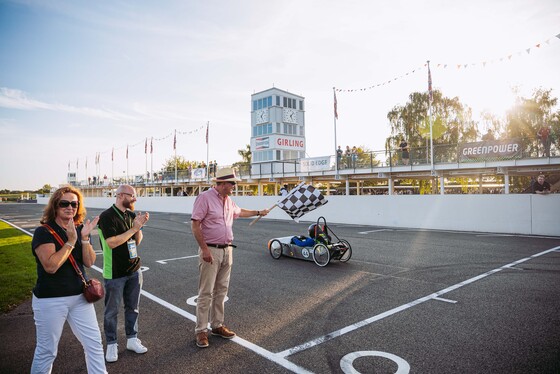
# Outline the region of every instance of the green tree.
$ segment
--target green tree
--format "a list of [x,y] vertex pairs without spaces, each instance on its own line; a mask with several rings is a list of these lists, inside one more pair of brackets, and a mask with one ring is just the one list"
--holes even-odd
[[[428,93],[415,92],[409,95],[409,101],[403,106],[396,106],[386,115],[391,125],[391,135],[386,139],[385,146],[387,151],[396,149],[403,138],[406,140],[411,150],[416,148],[418,152],[411,152],[412,158],[425,158],[430,138],[430,121],[428,99]],[[461,142],[475,141],[477,137],[477,125],[472,119],[472,109],[461,103],[458,97],[451,98],[445,97],[440,91],[434,90],[431,108],[431,116],[434,147],[440,144],[455,144]]]
[[550,125],[552,134],[552,140],[558,147],[558,136],[560,133],[560,110],[553,111],[558,101],[557,97],[552,97],[552,89],[544,89],[540,88],[534,90],[531,98],[517,97],[515,104],[506,114],[506,134],[508,138],[518,138],[525,142],[524,146],[525,152],[532,154],[536,154],[538,149],[538,143],[536,140],[536,134],[542,125]]
[[50,184],[45,184],[41,189],[37,190],[37,193],[42,194],[46,194],[50,193],[52,188]]
[[177,170],[184,170],[188,169],[189,166],[193,166],[193,162],[191,161],[186,160],[183,156],[173,156],[165,161],[162,167],[162,171],[167,172],[171,172],[175,170],[175,162],[177,162]]
[[250,164],[252,159],[251,157],[252,157],[250,146],[251,145],[247,144],[245,149],[240,149],[237,151],[238,153],[242,158],[242,163],[246,163]]
[[252,157],[250,146],[248,143],[244,149],[240,149],[236,152],[242,157],[242,161],[237,162],[231,165],[233,167],[237,168],[240,173],[240,175],[246,175],[250,174],[250,168]]
[[[476,140],[476,127],[472,117],[472,109],[461,103],[458,97],[451,98],[445,97],[436,89],[433,93],[432,112],[432,127],[434,143],[455,143]],[[428,93],[415,92],[409,95],[409,101],[403,106],[396,106],[386,115],[391,125],[391,136],[386,139],[386,148],[392,147],[396,148],[401,138],[405,138],[410,147],[422,147],[430,135],[429,128]]]
[[500,139],[505,132],[505,122],[501,119],[495,114],[484,110],[481,114],[481,122],[484,126],[484,129],[478,128],[479,133],[477,134],[481,135],[485,133],[489,130],[492,130],[496,139]]

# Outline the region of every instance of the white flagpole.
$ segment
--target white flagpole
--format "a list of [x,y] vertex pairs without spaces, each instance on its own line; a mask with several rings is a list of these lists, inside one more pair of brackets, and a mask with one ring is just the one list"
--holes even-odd
[[151,137],[150,150],[151,157],[150,155],[151,161],[150,174],[152,181],[154,181],[153,172],[153,137]]
[[175,183],[177,183],[177,160],[176,143],[176,130],[175,128],[174,143],[174,149],[175,167]]
[[[147,163],[148,158],[147,153],[147,139],[146,137],[145,144],[145,171],[144,175],[146,175],[147,170],[148,172]],[[148,182],[146,178],[146,183]]]
[[114,182],[114,148],[112,148],[111,159],[112,170],[111,175],[112,175],[111,178],[111,184],[115,183]]
[[[209,166],[209,121],[207,121],[207,127],[205,137],[206,135],[206,141],[207,147],[206,145],[207,150],[206,167],[207,181],[211,180],[210,179]],[[213,171],[216,172],[216,170]]]
[[434,170],[434,159],[433,138],[432,112],[431,104],[432,100],[431,78],[430,66],[430,62],[428,59],[427,63],[428,67],[429,79],[429,91],[428,100],[429,104],[428,111],[428,117],[430,129],[430,156],[431,170]]
[[128,145],[127,143],[126,156],[126,165],[127,163],[126,170],[126,184],[130,183],[129,182],[129,160],[128,149]]
[[336,127],[337,113],[337,107],[336,90],[334,86],[333,88],[334,100],[334,116],[333,114],[334,120],[334,141],[335,147],[334,145],[336,163],[335,166],[336,170],[335,175],[335,179],[339,179],[339,168],[340,168],[337,150],[337,131]]

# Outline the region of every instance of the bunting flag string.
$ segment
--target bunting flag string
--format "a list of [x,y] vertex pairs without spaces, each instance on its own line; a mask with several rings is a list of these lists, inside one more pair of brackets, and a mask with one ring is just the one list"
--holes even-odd
[[[530,53],[535,49],[539,49],[545,45],[549,46],[552,40],[560,39],[560,33],[552,37],[549,38],[543,42],[539,42],[528,48],[526,48],[515,53],[511,53],[502,57],[471,63],[440,63],[432,64],[432,67],[441,68],[445,69],[449,67],[454,67],[457,69],[465,69],[469,67],[473,67],[480,66],[485,67],[490,64],[510,61],[515,57],[521,57]],[[423,70],[427,67],[427,63],[422,65],[406,73],[388,80],[367,87],[352,89],[347,89],[335,88],[335,91],[340,92],[361,92],[366,91],[392,83],[402,78]]]
[[[147,153],[148,148],[148,137],[133,144],[123,145],[119,147],[113,147],[106,151],[95,152],[95,162],[98,166],[100,163],[101,155],[110,154],[111,160],[112,162],[116,160],[115,157],[115,151],[125,150],[125,158],[128,159],[128,149],[131,148],[131,149],[139,146],[144,145],[144,152]],[[206,125],[201,125],[201,126],[192,130],[188,131],[183,131],[177,130],[161,137],[160,138],[150,137],[150,154],[154,154],[154,142],[160,142],[168,139],[174,136],[175,147],[176,146],[177,138],[176,140],[177,135],[190,135],[198,133],[206,129]],[[76,158],[76,169],[78,169],[79,161],[80,158]],[[71,168],[71,163],[69,160],[68,165],[68,172]],[[87,155],[85,161],[87,164]]]
[[397,80],[413,74],[417,72],[422,71],[423,69],[426,65],[425,64],[422,66],[420,66],[406,73],[399,76],[383,82],[369,86],[369,87],[360,88],[356,89],[345,89],[335,88],[335,91],[342,92],[351,92],[366,91],[389,84]]

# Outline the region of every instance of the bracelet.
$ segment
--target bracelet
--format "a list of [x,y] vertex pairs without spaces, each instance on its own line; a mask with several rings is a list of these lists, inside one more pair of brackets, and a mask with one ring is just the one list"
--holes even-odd
[[68,242],[66,242],[65,245],[69,246],[72,251],[74,248],[75,247]]
[[82,245],[87,244],[91,244],[89,240],[83,240],[81,241]]

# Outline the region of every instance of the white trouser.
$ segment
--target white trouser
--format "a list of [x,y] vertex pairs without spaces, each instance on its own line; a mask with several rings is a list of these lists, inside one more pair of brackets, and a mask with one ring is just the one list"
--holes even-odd
[[32,304],[36,328],[36,338],[37,342],[30,374],[41,373],[51,373],[54,361],[57,355],[59,341],[66,321],[70,326],[74,334],[81,343],[84,349],[87,368],[87,373],[107,373],[105,363],[101,336],[93,304],[87,302],[81,293],[80,295],[50,298],[38,298],[33,295]]

